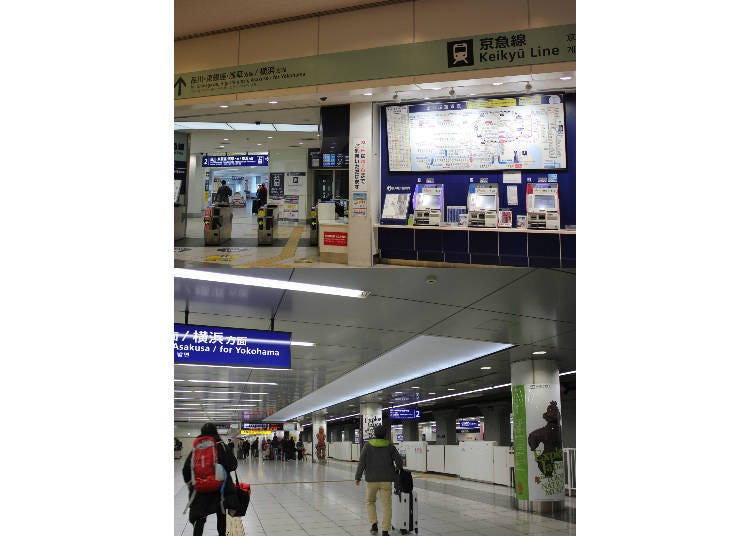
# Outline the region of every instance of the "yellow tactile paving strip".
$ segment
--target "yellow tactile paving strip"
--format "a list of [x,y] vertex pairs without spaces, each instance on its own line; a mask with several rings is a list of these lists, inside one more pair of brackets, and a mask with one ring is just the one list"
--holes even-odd
[[294,258],[300,239],[305,228],[301,226],[295,226],[291,232],[289,238],[281,252],[276,256],[250,263],[238,265],[234,265],[233,268],[269,267],[274,265],[275,263],[289,259]]

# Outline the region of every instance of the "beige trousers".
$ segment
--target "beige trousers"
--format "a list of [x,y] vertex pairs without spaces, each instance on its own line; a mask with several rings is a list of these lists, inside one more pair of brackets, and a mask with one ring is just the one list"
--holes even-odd
[[366,508],[369,519],[369,523],[373,524],[377,522],[376,504],[376,496],[379,491],[380,496],[382,511],[382,523],[379,527],[380,531],[391,531],[392,509],[392,482],[367,482],[366,501]]

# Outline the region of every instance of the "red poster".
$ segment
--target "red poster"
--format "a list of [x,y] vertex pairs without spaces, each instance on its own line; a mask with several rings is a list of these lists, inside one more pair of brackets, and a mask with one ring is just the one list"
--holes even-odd
[[347,246],[348,233],[342,232],[324,232],[324,245],[339,246]]

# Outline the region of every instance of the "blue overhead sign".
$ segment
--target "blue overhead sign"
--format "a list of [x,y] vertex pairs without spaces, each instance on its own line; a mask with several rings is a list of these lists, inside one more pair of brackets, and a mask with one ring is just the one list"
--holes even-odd
[[417,409],[399,408],[390,408],[389,411],[389,418],[393,419],[408,420],[412,420],[419,419],[421,415],[421,411]]
[[268,155],[205,155],[202,159],[202,167],[225,167],[248,166],[268,166]]
[[466,429],[474,429],[478,430],[480,427],[480,422],[477,420],[460,420],[459,425],[457,428]]
[[174,323],[174,364],[205,364],[235,366],[243,366],[287,369],[291,368],[291,333],[285,332],[253,330],[179,324]]

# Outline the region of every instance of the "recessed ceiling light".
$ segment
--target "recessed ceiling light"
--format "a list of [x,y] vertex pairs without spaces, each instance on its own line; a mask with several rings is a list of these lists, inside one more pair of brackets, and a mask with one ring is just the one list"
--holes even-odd
[[398,391],[399,392],[394,392],[394,394],[402,394],[402,392]]
[[446,390],[450,391],[454,391],[456,389],[452,388],[449,388]]
[[273,139],[273,136],[268,136],[267,139]]
[[224,138],[223,141],[229,141],[229,139],[228,138]]
[[367,92],[362,95],[369,96],[373,95],[373,93],[371,92]]
[[428,395],[434,395],[437,393],[433,392],[429,392]]
[[493,367],[489,366],[485,366],[481,367],[481,370],[489,370]]
[[269,104],[277,104],[278,102],[279,101],[271,100],[273,101],[268,101]]
[[225,146],[224,145],[220,145],[219,148],[224,148]]
[[564,77],[560,77],[560,80],[569,80],[573,78],[570,76],[566,76]]
[[262,143],[257,143],[257,146],[262,146]]
[[419,389],[421,388],[417,386],[413,386],[410,388],[415,389]]
[[228,108],[228,105],[220,105],[220,108]]
[[429,97],[424,97],[424,100],[428,100],[431,98]]
[[303,144],[303,142],[298,142],[299,144]]
[[504,84],[501,82],[495,82],[491,84],[494,86],[498,86]]
[[531,355],[543,355],[547,353],[546,351],[536,351]]

